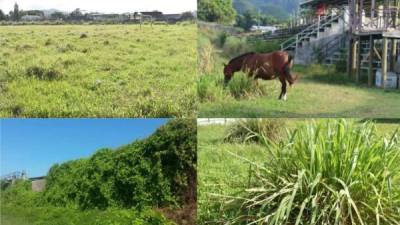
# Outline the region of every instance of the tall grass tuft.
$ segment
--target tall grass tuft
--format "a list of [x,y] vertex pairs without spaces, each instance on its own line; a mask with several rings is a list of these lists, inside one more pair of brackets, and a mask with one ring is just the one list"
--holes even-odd
[[249,188],[245,190],[239,198],[229,205],[238,209],[238,216],[228,224],[309,225],[345,225],[349,224],[366,225],[396,225],[400,223],[400,145],[397,132],[390,137],[384,138],[376,136],[376,129],[374,124],[368,122],[360,125],[344,120],[306,124],[290,132],[288,138],[276,144],[270,143],[266,146],[269,156],[262,166],[257,165],[250,170],[252,175]]
[[242,73],[239,73],[234,76],[230,82],[229,81],[228,87],[230,94],[237,99],[241,99],[246,98],[263,96],[267,94],[268,92],[267,88],[263,85],[259,85],[258,81]]
[[241,119],[234,123],[229,127],[225,136],[224,141],[231,142],[240,142],[244,143],[249,142],[261,142],[267,139],[270,141],[276,141],[280,139],[283,135],[285,128],[285,121],[280,119],[266,119]]

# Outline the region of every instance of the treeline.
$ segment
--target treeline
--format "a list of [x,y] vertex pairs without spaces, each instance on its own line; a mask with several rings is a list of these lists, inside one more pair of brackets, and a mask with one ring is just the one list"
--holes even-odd
[[[14,6],[14,9],[7,14],[0,9],[0,21],[18,22],[24,19],[23,16],[31,16],[30,20],[35,21],[55,21],[78,22],[76,21],[84,22],[97,21],[93,18],[93,14],[108,17],[108,18],[99,19],[102,21],[110,22],[110,20],[116,23],[127,22],[132,21],[137,21],[141,20],[141,13],[137,12],[133,13],[133,15],[127,14],[112,14],[90,13],[83,12],[80,8],[77,8],[73,11],[69,13],[65,12],[57,11],[27,10],[20,10],[17,2]],[[162,13],[157,11],[153,11],[155,17],[151,16],[152,18],[151,20],[177,23],[178,22],[191,21],[195,21],[195,15],[191,12],[183,12],[177,17],[169,20],[161,17]],[[149,18],[148,16],[145,18]]]
[[101,149],[89,158],[75,160],[52,166],[47,175],[45,191],[41,193],[33,193],[30,189],[29,182],[20,182],[2,190],[1,200],[3,204],[19,206],[52,206],[86,210],[86,209],[133,208],[139,210],[150,207],[154,208],[175,206],[179,207],[196,202],[196,149],[197,145],[195,120],[183,119],[170,120],[166,125],[161,127],[152,135],[144,140],[140,140],[114,150],[108,149]]

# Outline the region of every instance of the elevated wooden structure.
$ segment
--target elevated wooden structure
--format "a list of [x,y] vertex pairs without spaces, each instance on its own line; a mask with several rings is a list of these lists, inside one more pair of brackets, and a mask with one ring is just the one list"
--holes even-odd
[[[389,71],[395,72],[396,62],[399,56],[400,24],[400,0],[302,0],[300,3],[300,11],[304,11],[309,10],[319,12],[313,15],[318,18],[321,10],[328,14],[332,9],[337,10],[344,11],[344,16],[347,16],[348,28],[347,37],[348,55],[348,63],[347,68],[349,76],[354,77],[357,82],[360,82],[361,70],[361,62],[367,59],[369,64],[368,69],[368,85],[373,86],[375,72],[374,63],[378,61],[381,69],[382,79],[380,82],[382,88],[384,89]],[[368,48],[367,53],[364,52],[363,46]]]

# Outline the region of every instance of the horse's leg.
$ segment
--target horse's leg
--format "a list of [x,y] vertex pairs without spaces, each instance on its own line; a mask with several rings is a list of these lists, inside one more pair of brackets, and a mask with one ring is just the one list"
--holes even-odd
[[279,79],[282,85],[281,92],[279,99],[280,100],[286,101],[287,99],[286,93],[287,89],[287,85],[285,77],[281,76],[280,75]]

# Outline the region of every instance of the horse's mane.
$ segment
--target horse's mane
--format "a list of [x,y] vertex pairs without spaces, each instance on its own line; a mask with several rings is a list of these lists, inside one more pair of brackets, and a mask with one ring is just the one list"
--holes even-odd
[[230,60],[228,64],[229,64],[238,59],[243,57],[251,55],[256,54],[255,52],[247,52],[249,53],[245,53],[234,58]]

